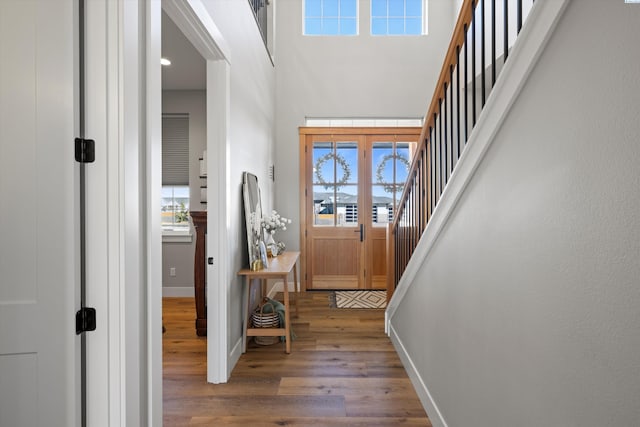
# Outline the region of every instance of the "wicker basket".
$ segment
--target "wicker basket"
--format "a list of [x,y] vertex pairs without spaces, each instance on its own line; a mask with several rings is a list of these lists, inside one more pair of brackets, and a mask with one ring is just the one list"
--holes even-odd
[[[263,301],[252,314],[251,318],[253,327],[256,328],[280,328],[280,319],[278,314],[275,310],[273,304],[267,301]],[[254,340],[256,344],[265,346],[268,345],[272,345],[280,341],[280,337],[276,336],[255,336]],[[264,312],[265,306],[271,306],[271,312]]]

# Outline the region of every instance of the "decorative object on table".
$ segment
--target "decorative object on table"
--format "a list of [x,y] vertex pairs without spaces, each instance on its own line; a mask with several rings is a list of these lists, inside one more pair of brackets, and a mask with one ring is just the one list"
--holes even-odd
[[329,295],[330,307],[335,308],[371,309],[382,309],[386,308],[387,299],[385,290],[374,291],[334,291]]
[[[253,311],[251,318],[252,324],[254,328],[279,328],[281,323],[280,317],[272,300],[265,297],[260,305]],[[280,341],[280,337],[276,336],[256,336],[254,339],[255,343],[259,345],[271,345]]]
[[251,264],[251,270],[254,271],[258,271],[263,269],[264,267],[263,261],[259,259],[255,259]]
[[269,267],[266,245],[263,241],[260,241],[259,244],[260,256],[260,260],[261,260],[264,267],[267,268]]
[[272,210],[271,214],[262,217],[261,222],[262,228],[264,229],[266,236],[266,246],[268,250],[274,257],[283,252],[285,248],[285,244],[282,242],[276,242],[274,239],[274,235],[276,231],[281,230],[285,231],[288,224],[291,224],[291,220],[280,215],[276,210]]
[[266,232],[265,244],[267,249],[268,255],[271,257],[275,257],[280,253],[277,249],[277,244],[274,239],[272,234],[268,232]]
[[256,176],[248,172],[243,172],[243,196],[245,215],[246,230],[248,250],[248,263],[252,270],[262,269],[264,265],[260,266],[256,261],[262,261],[260,250],[260,244],[263,240],[263,236],[261,223],[262,215],[260,195],[260,190],[258,184],[258,180]]
[[[283,327],[285,323],[285,305],[279,301],[266,297],[264,297],[262,302],[256,309],[252,315],[252,322],[256,328],[267,327],[272,327],[274,328]],[[261,313],[257,316],[265,316],[272,313],[278,317],[278,323],[274,326],[256,326],[256,312]],[[290,332],[291,339],[294,340],[296,336],[291,327]],[[271,323],[267,320],[261,320],[258,322],[262,324]],[[276,339],[284,341],[285,337],[281,336]],[[266,336],[261,338],[267,338]]]

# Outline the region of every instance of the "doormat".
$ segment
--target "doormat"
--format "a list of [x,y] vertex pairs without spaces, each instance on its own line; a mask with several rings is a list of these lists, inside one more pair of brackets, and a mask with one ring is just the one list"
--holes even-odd
[[329,296],[330,308],[372,309],[382,309],[386,308],[386,291],[333,291]]

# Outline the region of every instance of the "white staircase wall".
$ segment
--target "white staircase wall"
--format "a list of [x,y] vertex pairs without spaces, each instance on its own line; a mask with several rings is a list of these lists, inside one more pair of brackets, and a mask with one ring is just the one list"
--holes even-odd
[[[626,4],[621,0],[569,0],[546,46],[519,87],[519,93],[495,128],[483,131],[489,136],[472,166],[460,163],[467,170],[452,179],[454,189],[442,199],[450,206],[438,209],[418,248],[419,257],[410,263],[412,280],[401,284],[388,312],[390,333],[418,390],[434,426],[633,426],[640,420],[640,88],[640,59],[637,29],[640,18],[640,4]],[[535,9],[561,1],[537,2],[530,19],[535,18]],[[513,71],[507,63],[504,78]],[[533,19],[529,31],[538,32]],[[483,132],[481,122],[473,137]]]

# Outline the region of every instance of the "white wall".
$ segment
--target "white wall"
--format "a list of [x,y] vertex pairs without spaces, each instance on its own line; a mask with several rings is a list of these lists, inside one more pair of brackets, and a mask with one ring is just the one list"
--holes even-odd
[[640,310],[640,262],[640,175],[638,171],[640,122],[640,80],[636,30],[640,17],[640,6],[601,0],[572,0],[528,81],[417,276],[391,320],[392,325],[448,426],[632,426],[640,420]]
[[189,113],[189,176],[190,198],[190,210],[206,210],[206,204],[200,204],[200,186],[202,181],[199,177],[199,158],[201,158],[206,147],[206,91],[202,90],[163,90],[162,95],[162,112],[170,114],[181,113]]
[[299,146],[298,126],[304,126],[305,117],[422,117],[426,112],[442,65],[459,8],[450,0],[428,0],[429,35],[423,36],[374,37],[370,35],[370,1],[364,0],[359,1],[360,27],[359,36],[332,37],[302,36],[302,0],[278,0],[276,10],[276,109],[277,113],[276,136],[276,189],[275,199],[277,211],[294,220],[294,226],[281,235],[289,248],[299,248]]
[[[193,231],[192,241],[186,242],[163,242],[162,247],[162,276],[163,296],[194,296],[194,273],[195,231]],[[170,272],[171,268],[175,269],[175,275],[171,277]]]
[[[256,24],[248,1],[202,0],[216,25],[229,45],[230,81],[230,157],[229,186],[231,209],[230,221],[229,252],[231,263],[229,270],[229,348],[232,352],[242,337],[242,282],[235,273],[248,264],[247,247],[245,233],[244,210],[242,200],[242,171],[248,171],[257,175],[262,193],[262,209],[268,209],[272,206],[273,183],[268,180],[268,167],[272,162],[274,138],[275,96],[275,79],[274,70]],[[215,233],[215,230],[208,229],[209,233]]]
[[[206,210],[206,204],[200,204],[200,185],[203,180],[199,178],[199,160],[206,146],[206,90],[163,90],[162,95],[162,113],[189,113],[189,169],[190,211]],[[163,262],[162,273],[163,288],[171,288],[171,295],[184,295],[193,294],[193,259],[195,248],[195,233],[192,229],[193,237],[192,242],[163,242],[162,257]],[[176,276],[169,276],[170,268],[176,268]],[[184,290],[173,288],[185,288]],[[166,289],[164,295],[168,295]]]

